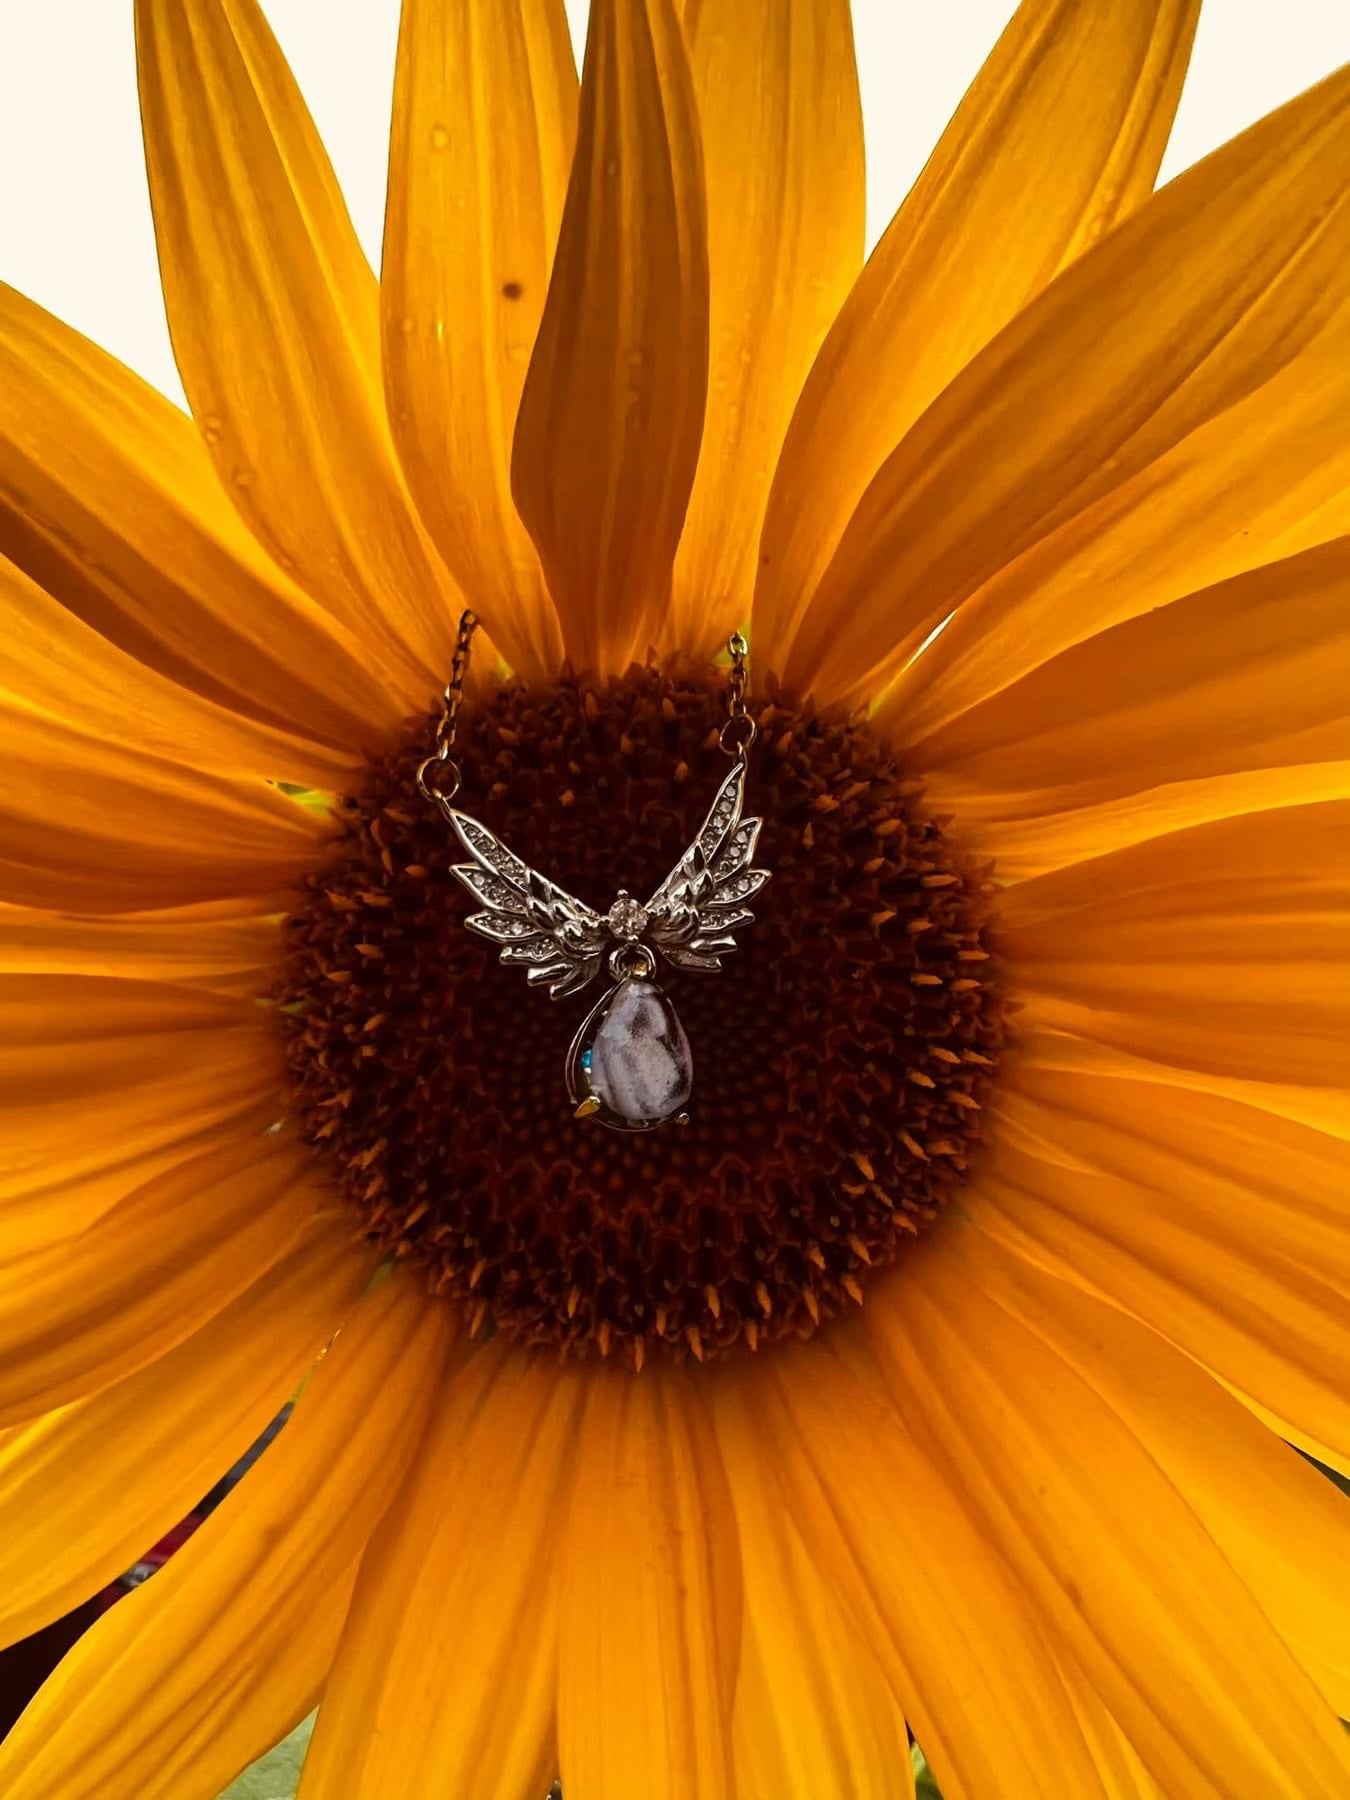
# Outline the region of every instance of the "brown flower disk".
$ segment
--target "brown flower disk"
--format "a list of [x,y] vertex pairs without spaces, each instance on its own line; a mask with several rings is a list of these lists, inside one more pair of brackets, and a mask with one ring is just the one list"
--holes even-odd
[[[417,721],[404,750],[372,765],[363,792],[341,805],[336,843],[291,922],[283,999],[297,1115],[308,1138],[324,1147],[374,1239],[425,1267],[431,1287],[524,1342],[623,1355],[638,1366],[655,1351],[700,1356],[813,1328],[861,1299],[869,1271],[889,1262],[962,1183],[1002,1036],[1002,1012],[984,943],[989,873],[958,860],[865,719],[795,707],[779,697],[761,707],[746,806],[765,820],[756,860],[773,873],[721,974],[658,970],[693,1046],[691,1122],[633,1134],[574,1119],[562,1078],[566,1049],[600,989],[554,1004],[462,924],[474,905],[449,872],[466,855],[414,782],[435,721]],[[716,744],[725,704],[713,678],[637,667],[605,684],[565,680],[541,692],[508,686],[461,714],[462,805],[540,872],[603,913],[619,889],[650,894],[693,838],[729,763]]]

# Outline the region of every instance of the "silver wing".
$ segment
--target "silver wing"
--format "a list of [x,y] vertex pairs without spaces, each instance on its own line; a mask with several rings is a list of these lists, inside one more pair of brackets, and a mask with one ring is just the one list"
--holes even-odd
[[753,914],[745,904],[769,879],[769,871],[750,866],[762,823],[761,818],[742,818],[746,764],[738,760],[724,781],[695,840],[647,904],[649,923],[644,936],[678,967],[716,971],[722,966],[721,956],[737,947],[732,932],[753,922]]
[[466,927],[501,946],[500,961],[525,967],[530,985],[547,985],[554,1000],[582,989],[599,971],[610,939],[599,915],[529,867],[502,844],[492,832],[468,815],[449,807],[444,808],[462,845],[475,862],[451,867],[453,875],[486,909],[465,919]]

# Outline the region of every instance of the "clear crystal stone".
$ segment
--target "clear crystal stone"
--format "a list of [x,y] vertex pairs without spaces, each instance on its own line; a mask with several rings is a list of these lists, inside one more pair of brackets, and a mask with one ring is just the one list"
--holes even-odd
[[608,928],[615,937],[626,943],[638,940],[650,921],[647,908],[626,894],[620,894],[609,910],[607,917]]

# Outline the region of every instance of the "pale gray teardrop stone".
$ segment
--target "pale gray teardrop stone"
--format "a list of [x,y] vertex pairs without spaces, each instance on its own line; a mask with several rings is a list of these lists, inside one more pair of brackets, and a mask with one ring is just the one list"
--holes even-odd
[[658,984],[632,976],[619,984],[596,1019],[592,1035],[581,1053],[586,1085],[610,1112],[634,1125],[657,1123],[678,1113],[689,1099],[692,1085],[692,1058],[688,1040],[674,1008]]

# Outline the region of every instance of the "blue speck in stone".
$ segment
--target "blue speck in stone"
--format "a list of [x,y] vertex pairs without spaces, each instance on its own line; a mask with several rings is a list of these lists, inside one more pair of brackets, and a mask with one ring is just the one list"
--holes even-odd
[[592,1065],[593,1057],[593,1051],[590,1047],[582,1052],[580,1060],[582,1069],[588,1073]]

